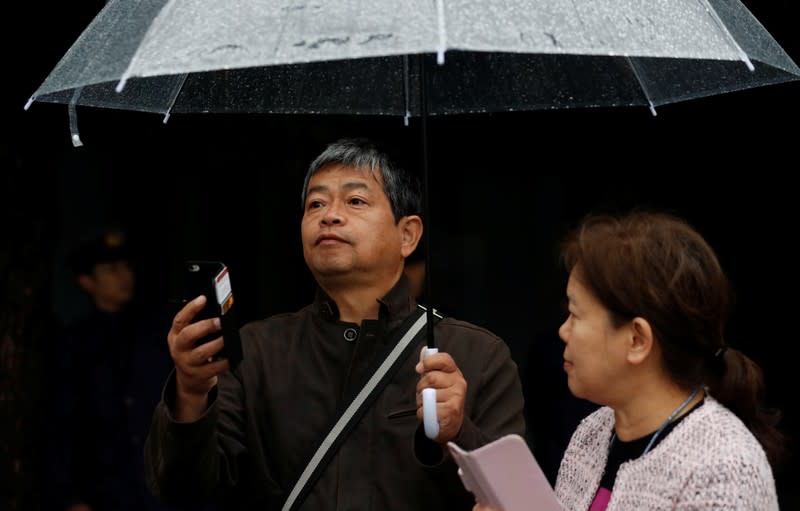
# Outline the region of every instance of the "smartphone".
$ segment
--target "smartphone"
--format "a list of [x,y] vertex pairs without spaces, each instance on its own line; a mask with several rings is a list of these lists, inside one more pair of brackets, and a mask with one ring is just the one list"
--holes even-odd
[[[238,324],[235,313],[234,298],[229,269],[222,261],[189,260],[184,262],[182,274],[182,301],[187,302],[194,299],[202,294],[206,296],[206,303],[203,309],[196,314],[193,321],[219,317],[221,326],[221,334],[224,338],[224,346],[216,357],[227,359],[232,370],[242,361],[242,350]],[[220,332],[216,332],[197,340],[198,345],[211,341],[219,336]]]

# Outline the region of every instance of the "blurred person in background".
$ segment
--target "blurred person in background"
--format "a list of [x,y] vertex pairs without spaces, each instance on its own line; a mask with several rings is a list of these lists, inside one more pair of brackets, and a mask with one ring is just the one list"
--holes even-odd
[[70,255],[69,262],[77,284],[90,300],[91,308],[87,315],[64,327],[53,347],[48,371],[51,402],[47,419],[46,498],[47,509],[62,511],[154,510],[163,508],[150,494],[145,486],[143,464],[143,444],[152,410],[160,398],[162,383],[171,369],[170,359],[163,338],[163,333],[170,323],[166,308],[136,297],[137,276],[125,232],[111,228],[82,242]]

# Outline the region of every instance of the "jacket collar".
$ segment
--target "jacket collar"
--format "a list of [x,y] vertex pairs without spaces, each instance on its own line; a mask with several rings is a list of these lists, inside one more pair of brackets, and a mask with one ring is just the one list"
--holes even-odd
[[[379,320],[391,325],[404,319],[416,307],[416,301],[410,294],[410,281],[404,272],[398,281],[386,295],[375,299],[380,303]],[[314,302],[314,310],[325,320],[331,322],[339,321],[339,310],[334,300],[317,286]]]

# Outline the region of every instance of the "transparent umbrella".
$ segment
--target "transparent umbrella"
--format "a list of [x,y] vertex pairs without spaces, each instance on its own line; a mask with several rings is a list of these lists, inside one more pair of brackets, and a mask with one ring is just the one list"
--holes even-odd
[[323,113],[415,116],[500,111],[643,105],[654,111],[659,105],[799,79],[800,69],[739,0],[482,0],[478,2],[463,0],[232,0],[224,2],[193,0],[111,0],[89,25],[28,101],[69,104],[74,143],[80,144],[75,115],[76,105],[164,113],[223,112]]

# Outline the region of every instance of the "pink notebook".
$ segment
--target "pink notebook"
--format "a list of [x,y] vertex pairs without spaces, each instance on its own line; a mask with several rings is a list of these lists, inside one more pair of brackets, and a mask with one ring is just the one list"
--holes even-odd
[[509,434],[472,451],[465,451],[452,442],[448,442],[448,447],[454,459],[459,466],[459,474],[466,489],[473,493],[480,503],[491,506],[498,511],[563,511],[549,482],[539,466],[524,439],[517,434]]

